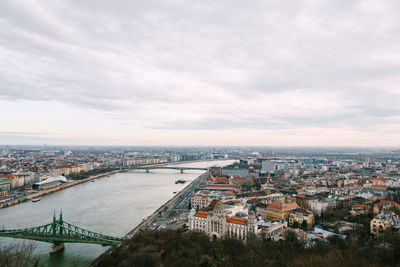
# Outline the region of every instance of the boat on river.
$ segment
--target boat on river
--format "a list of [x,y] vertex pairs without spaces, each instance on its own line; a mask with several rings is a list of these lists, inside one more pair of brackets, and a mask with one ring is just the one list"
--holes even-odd
[[185,180],[180,179],[176,181],[175,180],[175,184],[183,184],[187,181]]
[[37,202],[41,200],[40,198],[36,198],[32,199],[32,202]]

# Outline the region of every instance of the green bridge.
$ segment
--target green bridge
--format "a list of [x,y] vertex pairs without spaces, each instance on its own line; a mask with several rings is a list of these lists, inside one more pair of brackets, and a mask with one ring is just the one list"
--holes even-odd
[[51,243],[54,243],[52,253],[56,252],[64,248],[64,243],[83,243],[98,244],[106,246],[116,246],[127,238],[120,238],[109,236],[86,230],[63,221],[62,212],[60,212],[60,216],[57,220],[54,213],[53,222],[45,225],[30,228],[9,230],[4,229],[0,230],[0,237],[6,237],[23,239],[27,239]]

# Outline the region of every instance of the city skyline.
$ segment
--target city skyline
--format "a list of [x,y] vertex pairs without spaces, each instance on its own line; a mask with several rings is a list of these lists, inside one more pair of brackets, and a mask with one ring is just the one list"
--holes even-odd
[[257,1],[247,4],[239,1],[205,2],[169,1],[128,2],[90,1],[2,1],[0,5],[0,73],[0,145],[198,145],[209,146],[244,145],[287,146],[400,146],[400,92],[397,71],[400,66],[399,3],[395,1],[318,2],[302,1]]

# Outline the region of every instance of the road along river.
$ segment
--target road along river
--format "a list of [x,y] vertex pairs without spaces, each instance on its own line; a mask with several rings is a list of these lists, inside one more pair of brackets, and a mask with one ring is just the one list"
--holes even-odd
[[[123,172],[97,179],[93,182],[89,182],[81,184],[41,197],[41,202],[25,202],[8,208],[0,209],[0,228],[11,229],[37,226],[52,222],[53,212],[59,213],[61,208],[64,221],[89,230],[118,237],[124,236],[144,219],[151,214],[167,201],[174,196],[173,192],[179,191],[186,187],[188,183],[196,179],[203,171],[192,170],[181,173],[177,170],[151,170],[148,174],[143,170],[136,170],[128,172]],[[65,244],[65,251],[50,255],[51,244],[41,242],[4,238],[0,238],[0,247],[23,242],[35,245],[34,255],[40,256],[41,262],[46,266],[88,266],[91,261],[109,248],[100,245],[84,244]],[[226,161],[210,161],[180,164],[183,167],[196,167],[223,166],[231,164],[233,160]],[[174,184],[177,179],[187,180],[186,184]]]

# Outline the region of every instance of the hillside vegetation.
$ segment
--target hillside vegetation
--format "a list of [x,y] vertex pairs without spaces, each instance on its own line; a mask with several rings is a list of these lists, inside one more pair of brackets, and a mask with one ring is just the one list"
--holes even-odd
[[399,264],[400,247],[398,239],[386,240],[391,243],[390,248],[377,248],[377,243],[360,244],[360,240],[354,240],[350,238],[346,240],[338,239],[331,239],[329,244],[318,244],[311,248],[304,248],[302,243],[298,241],[294,232],[287,232],[286,241],[274,242],[253,237],[247,243],[234,239],[223,239],[211,241],[206,234],[198,232],[164,230],[166,231],[144,231],[127,241],[121,246],[102,256],[94,265],[98,267],[109,266],[325,266],[395,266]]

